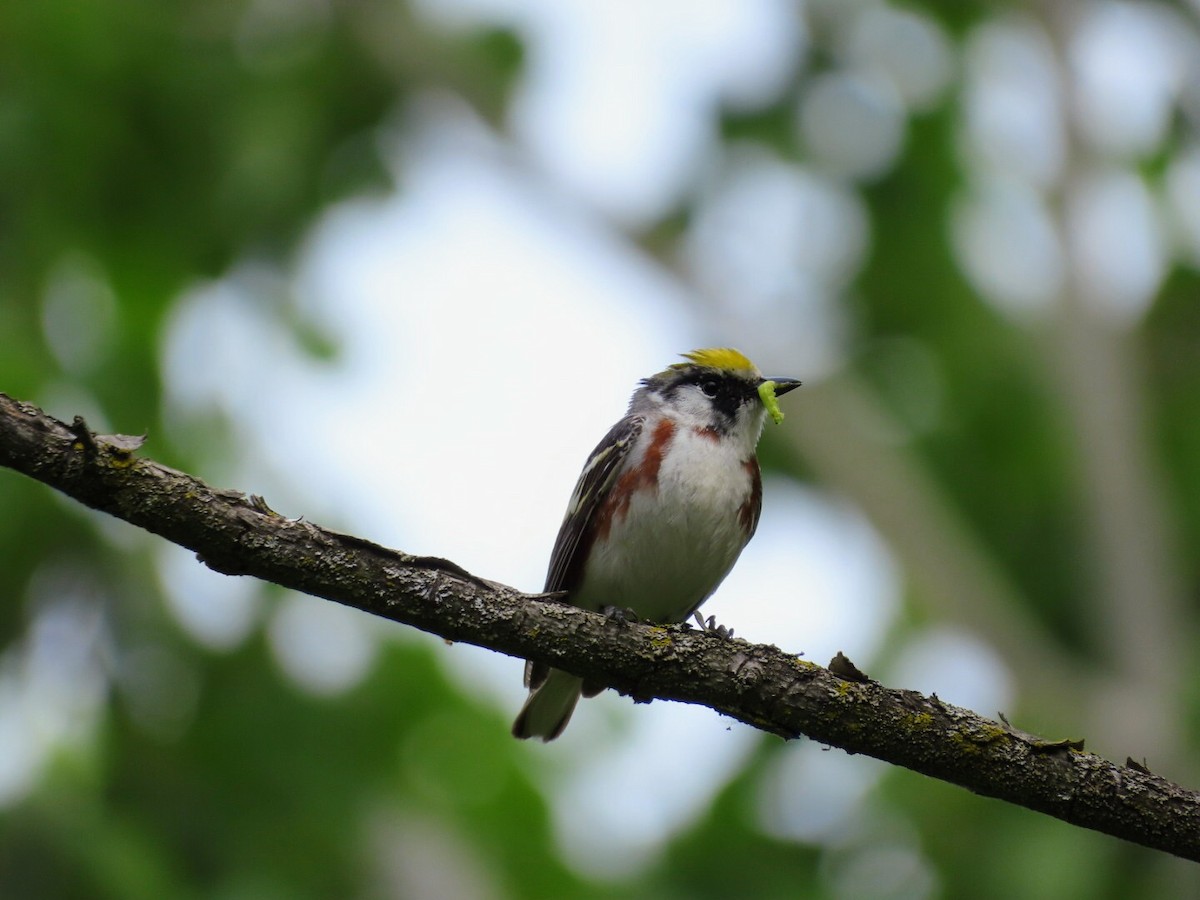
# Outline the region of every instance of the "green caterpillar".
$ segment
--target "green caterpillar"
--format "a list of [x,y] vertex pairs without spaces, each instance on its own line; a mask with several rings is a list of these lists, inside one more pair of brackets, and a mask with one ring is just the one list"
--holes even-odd
[[784,420],[784,415],[779,406],[775,392],[776,382],[769,380],[765,380],[758,386],[758,393],[768,413],[775,424],[779,424]]

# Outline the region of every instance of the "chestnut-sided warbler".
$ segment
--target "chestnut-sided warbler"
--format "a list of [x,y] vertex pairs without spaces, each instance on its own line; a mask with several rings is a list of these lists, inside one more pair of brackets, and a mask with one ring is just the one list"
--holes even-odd
[[[686,360],[644,380],[632,397],[626,416],[616,423],[589,457],[572,495],[551,556],[545,592],[565,592],[567,602],[593,611],[632,612],[636,617],[655,623],[679,623],[692,616],[725,578],[756,529],[761,507],[761,478],[755,450],[768,412],[776,422],[783,420],[774,397],[800,385],[794,378],[767,378],[739,351],[722,347],[683,354]],[[593,696],[604,687],[533,661],[526,663],[525,684],[531,691],[512,728],[515,737],[553,740],[565,729],[580,696]]]

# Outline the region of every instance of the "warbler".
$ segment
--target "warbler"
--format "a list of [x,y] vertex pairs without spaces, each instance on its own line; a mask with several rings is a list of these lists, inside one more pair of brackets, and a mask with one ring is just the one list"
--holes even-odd
[[[623,418],[614,425],[588,458],[571,498],[553,549],[544,591],[565,593],[567,602],[593,611],[632,615],[654,623],[678,623],[695,614],[703,627],[716,628],[714,621],[700,619],[697,610],[725,578],[757,528],[763,492],[756,448],[768,411],[777,422],[783,419],[774,398],[800,385],[792,378],[764,378],[755,365],[738,350],[712,347],[683,354],[685,360],[641,381]],[[525,667],[525,684],[531,691],[512,728],[515,737],[554,740],[564,731],[580,696],[593,696],[604,687],[530,660]]]

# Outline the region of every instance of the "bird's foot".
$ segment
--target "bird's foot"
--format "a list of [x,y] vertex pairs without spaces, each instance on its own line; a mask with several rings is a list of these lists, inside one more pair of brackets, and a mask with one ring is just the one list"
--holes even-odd
[[714,616],[703,617],[699,612],[695,612],[693,616],[699,627],[706,632],[714,634],[721,638],[730,639],[734,638],[734,629],[717,624]]
[[601,608],[600,612],[609,620],[621,626],[625,626],[631,623],[640,623],[640,618],[635,611],[629,608],[608,605]]

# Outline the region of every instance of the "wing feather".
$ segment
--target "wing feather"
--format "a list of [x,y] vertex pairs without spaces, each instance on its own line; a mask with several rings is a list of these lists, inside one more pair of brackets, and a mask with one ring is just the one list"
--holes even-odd
[[578,584],[587,550],[594,536],[596,512],[616,480],[616,476],[644,427],[645,419],[640,416],[630,416],[619,421],[592,452],[576,485],[553,549],[544,590],[548,592],[573,590]]
[[[643,429],[646,420],[641,416],[627,416],[614,425],[590,455],[573,492],[552,552],[544,592],[572,591],[577,587],[582,576],[584,562],[595,535],[596,514]],[[526,663],[525,681],[526,687],[537,688],[545,679],[549,670],[548,666],[531,662]]]

